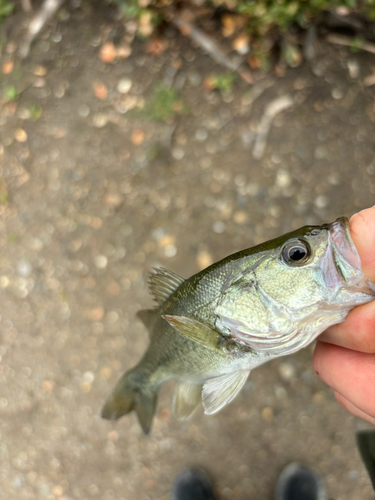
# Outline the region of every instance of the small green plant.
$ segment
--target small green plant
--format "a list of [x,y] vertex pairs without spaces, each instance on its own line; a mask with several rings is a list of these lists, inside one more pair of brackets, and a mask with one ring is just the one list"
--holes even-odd
[[8,243],[13,244],[17,243],[19,238],[18,237],[17,233],[13,232],[11,232],[7,234],[7,239]]
[[0,204],[6,205],[9,201],[9,195],[6,182],[4,178],[1,177],[0,180]]
[[15,3],[15,2],[8,0],[0,0],[0,20],[1,20],[5,17],[11,15],[14,9]]
[[31,104],[28,108],[29,113],[30,115],[30,119],[34,121],[37,121],[41,116],[43,111],[41,106],[39,105]]
[[353,53],[357,53],[361,51],[364,41],[364,40],[362,37],[358,36],[354,38],[351,45],[350,46],[350,51]]
[[211,81],[212,87],[219,90],[224,93],[228,93],[232,91],[236,80],[237,80],[237,74],[235,73],[224,73],[220,74],[215,74],[211,75],[210,79]]
[[177,91],[172,88],[167,88],[161,85],[157,85],[155,88],[153,97],[150,103],[145,106],[144,110],[147,116],[148,116],[152,119],[166,121],[171,121],[176,115],[187,114],[187,107],[179,97]]
[[8,85],[10,86],[6,86],[4,92],[5,98],[9,101],[17,101],[19,97],[19,92],[18,94],[17,90],[14,85]]

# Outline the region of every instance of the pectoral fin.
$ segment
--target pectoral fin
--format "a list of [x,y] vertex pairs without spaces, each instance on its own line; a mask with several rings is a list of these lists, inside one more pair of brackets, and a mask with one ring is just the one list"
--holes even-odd
[[205,414],[214,414],[235,398],[235,397],[244,385],[249,374],[250,370],[243,370],[223,375],[207,380],[204,384],[202,394],[202,399],[205,410]]
[[221,350],[222,342],[222,338],[220,334],[208,326],[193,319],[181,316],[163,315],[162,317],[174,328],[179,332],[195,342],[199,343],[212,350]]
[[176,389],[173,402],[173,413],[176,418],[180,420],[184,420],[190,417],[200,402],[201,400],[202,384],[198,383],[188,382],[181,382],[177,385]]

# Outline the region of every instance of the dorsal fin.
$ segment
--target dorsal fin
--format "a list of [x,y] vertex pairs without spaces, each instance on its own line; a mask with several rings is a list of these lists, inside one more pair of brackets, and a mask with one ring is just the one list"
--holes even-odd
[[176,274],[163,268],[159,267],[160,268],[154,268],[154,272],[150,273],[149,282],[149,286],[150,290],[154,297],[156,301],[159,305],[163,304],[168,297],[182,284],[185,280]]

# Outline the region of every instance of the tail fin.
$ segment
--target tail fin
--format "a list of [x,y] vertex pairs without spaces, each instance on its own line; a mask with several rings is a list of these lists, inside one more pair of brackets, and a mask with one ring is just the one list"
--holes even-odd
[[121,378],[116,385],[106,402],[101,412],[102,418],[113,420],[117,420],[124,415],[134,410],[136,413],[140,424],[145,434],[149,433],[156,408],[157,396],[157,391],[150,384],[146,376],[138,372],[127,372]]

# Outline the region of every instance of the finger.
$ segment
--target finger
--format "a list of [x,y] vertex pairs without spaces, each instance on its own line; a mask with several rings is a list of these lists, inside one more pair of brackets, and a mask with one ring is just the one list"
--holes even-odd
[[375,281],[375,205],[374,207],[364,210],[352,216],[349,222],[351,235],[361,260],[363,271],[366,277],[372,281]]
[[321,335],[318,339],[324,342],[331,343],[350,349],[368,353],[375,353],[375,301],[362,305],[355,308],[349,313],[344,323],[332,326]]
[[321,379],[335,391],[338,392],[355,406],[360,409],[365,413],[375,418],[375,355],[358,352],[334,345],[322,342],[318,342],[313,357],[313,367]]
[[[344,323],[330,327],[320,338],[322,341],[336,344],[346,348],[371,353],[375,352],[375,309],[375,302],[355,308],[350,312]],[[368,278],[375,282],[375,206],[353,215],[350,220],[350,229],[353,241],[358,251],[361,261],[364,274]]]
[[334,391],[334,394],[336,398],[340,405],[348,411],[355,416],[372,424],[375,425],[375,418],[372,417],[358,408],[338,392]]

